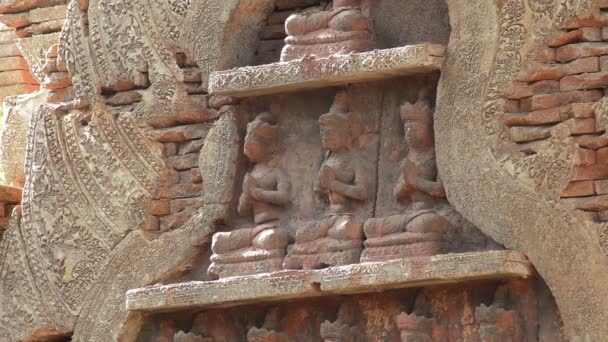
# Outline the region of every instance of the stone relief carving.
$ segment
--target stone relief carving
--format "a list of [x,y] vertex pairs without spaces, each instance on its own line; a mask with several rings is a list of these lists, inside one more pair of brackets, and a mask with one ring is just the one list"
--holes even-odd
[[288,342],[289,338],[287,334],[280,332],[280,327],[281,313],[279,308],[275,307],[270,309],[266,314],[263,326],[261,328],[253,327],[249,330],[247,334],[247,338],[248,342]]
[[342,342],[353,341],[351,342],[363,341],[363,332],[356,324],[356,318],[358,314],[358,311],[355,303],[351,301],[346,301],[340,305],[337,318],[335,322],[324,321],[321,325],[321,336],[325,342]]
[[271,113],[266,112],[258,115],[255,120],[248,124],[243,151],[249,160],[255,163],[253,169],[245,175],[241,194],[238,205],[238,212],[242,215],[253,215],[254,228],[234,230],[230,232],[219,232],[213,235],[212,250],[214,254],[211,258],[212,263],[208,271],[209,275],[223,277],[277,271],[281,269],[288,241],[288,231],[280,226],[280,222],[284,209],[290,202],[290,182],[288,176],[279,168],[272,166],[272,158],[279,146],[279,129]]
[[369,219],[365,222],[364,231],[366,238],[364,243],[365,247],[361,257],[361,261],[378,261],[418,255],[431,255],[446,252],[446,245],[444,237],[448,230],[448,220],[436,212],[436,199],[446,197],[441,181],[437,179],[437,167],[435,161],[435,153],[433,133],[433,112],[424,98],[414,104],[406,103],[401,106],[401,116],[404,123],[404,130],[409,149],[407,157],[402,161],[400,175],[394,190],[394,197],[399,202],[406,202],[407,208],[404,214],[382,218]]
[[331,5],[327,5],[300,13],[293,14],[285,21],[285,29],[288,36],[285,40],[286,44],[281,53],[281,61],[288,61],[308,56],[313,56],[319,58],[327,57],[336,54],[344,54],[369,51],[375,47],[376,43],[369,18],[361,11],[361,0],[334,0]]
[[362,132],[361,124],[355,113],[348,113],[348,92],[342,91],[337,94],[329,113],[322,115],[319,119],[323,147],[327,150],[327,155],[319,170],[314,190],[323,198],[329,202],[325,219],[304,223],[296,232],[294,245],[289,246],[283,267],[287,269],[306,269],[357,263],[362,249],[362,225],[355,216],[355,212],[360,205],[368,199],[368,175],[364,172],[363,162],[354,148],[357,140]]

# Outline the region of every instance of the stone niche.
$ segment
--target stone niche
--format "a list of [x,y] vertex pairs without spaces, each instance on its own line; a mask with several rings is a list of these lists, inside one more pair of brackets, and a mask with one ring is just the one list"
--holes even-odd
[[520,280],[516,279],[475,281],[465,284],[456,284],[338,296],[334,295],[316,299],[298,299],[277,303],[260,303],[234,307],[164,313],[149,316],[137,341],[355,341],[559,341],[564,339],[555,328],[561,322],[548,288],[537,279]]
[[160,284],[127,291],[127,311],[142,313],[145,319],[137,341],[562,341],[560,315],[549,290],[522,253],[507,250],[484,235],[450,205],[435,159],[434,114],[438,84],[450,30],[446,5],[440,1],[424,2],[335,0],[332,4],[316,1],[278,1],[262,27],[256,65],[211,73],[209,81],[210,102],[225,100],[237,119],[243,156],[234,165],[237,170],[237,189],[229,212],[215,228],[211,244],[212,255],[183,278],[197,281]]

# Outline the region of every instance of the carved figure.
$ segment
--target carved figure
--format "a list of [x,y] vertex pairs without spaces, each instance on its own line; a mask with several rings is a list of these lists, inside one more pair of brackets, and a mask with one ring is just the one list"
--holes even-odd
[[248,342],[288,342],[289,340],[287,333],[279,332],[280,326],[279,309],[275,307],[269,310],[269,311],[266,315],[264,323],[261,328],[254,327],[250,328],[247,334]]
[[252,214],[255,228],[240,229],[229,232],[221,232],[214,234],[212,241],[212,263],[208,270],[209,275],[222,277],[269,272],[280,270],[288,241],[288,232],[280,226],[279,222],[285,207],[290,203],[290,182],[286,174],[280,169],[271,165],[272,156],[278,145],[278,127],[270,113],[262,113],[248,125],[244,148],[244,152],[248,159],[255,163],[253,170],[244,176],[243,188],[238,205],[238,213],[242,216]]
[[429,105],[423,100],[419,100],[415,104],[407,103],[401,106],[401,116],[404,123],[405,138],[409,147],[408,156],[402,161],[400,177],[394,191],[394,196],[398,202],[409,204],[404,214],[382,218],[376,218],[368,220],[363,227],[366,236],[365,249],[362,255],[361,261],[378,261],[418,255],[432,255],[441,253],[446,250],[446,244],[443,238],[448,229],[448,221],[435,210],[437,199],[446,197],[441,181],[437,179],[437,168],[435,160],[435,153],[433,131],[433,113]]
[[414,313],[409,315],[405,313],[402,313],[396,317],[395,321],[400,332],[401,342],[433,342],[433,325],[434,319],[418,315]]
[[364,171],[363,163],[353,149],[353,144],[362,132],[358,121],[353,113],[348,113],[348,101],[346,92],[340,92],[336,97],[330,112],[321,116],[319,120],[323,147],[328,150],[327,157],[320,168],[315,186],[315,190],[324,198],[329,199],[329,207],[326,217],[319,221],[308,222],[296,232],[295,245],[290,246],[284,264],[284,269],[311,269],[327,266],[344,265],[358,262],[361,250],[362,238],[362,226],[354,219],[354,212],[357,206],[368,199],[368,174]]
[[493,303],[488,306],[483,303],[475,309],[475,317],[479,327],[480,341],[489,342],[510,341],[514,342],[519,341],[524,341],[523,332],[521,328],[521,321],[519,316],[515,311],[506,309],[508,290],[506,287],[499,287],[495,294]]
[[340,306],[338,313],[338,317],[334,323],[327,321],[321,324],[321,336],[324,340],[324,342],[351,342],[360,341],[363,333],[359,327],[355,325],[357,316],[356,307],[354,303],[350,301],[347,301]]
[[369,19],[361,12],[361,0],[334,0],[332,6],[325,6],[309,11],[293,14],[286,19],[285,28],[288,36],[285,40],[286,44],[281,53],[281,61],[288,61],[301,58],[308,55],[320,58],[342,53],[362,52],[372,50],[376,45],[375,39],[371,29]]

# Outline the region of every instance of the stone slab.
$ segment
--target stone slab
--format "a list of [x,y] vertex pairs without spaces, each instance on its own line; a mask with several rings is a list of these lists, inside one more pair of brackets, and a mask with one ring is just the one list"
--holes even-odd
[[512,251],[490,251],[443,255],[395,260],[383,262],[358,264],[307,271],[292,270],[266,274],[227,278],[216,281],[203,282],[199,281],[167,285],[160,285],[131,290],[126,293],[127,309],[131,311],[170,311],[196,308],[227,307],[259,302],[272,302],[340,294],[375,292],[383,290],[464,282],[483,279],[498,279],[516,277],[527,277],[533,274],[532,267],[523,254]]
[[299,91],[346,84],[393,78],[398,76],[425,73],[440,70],[443,61],[444,47],[440,45],[424,43],[417,45],[345,55],[338,55],[325,58],[305,58],[288,62],[281,62],[257,66],[243,67],[225,71],[219,71],[211,73],[209,83],[210,94],[225,95],[239,97],[254,96],[293,91]]

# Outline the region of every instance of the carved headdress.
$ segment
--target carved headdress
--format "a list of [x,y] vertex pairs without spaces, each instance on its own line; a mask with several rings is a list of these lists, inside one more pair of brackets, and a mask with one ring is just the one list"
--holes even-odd
[[339,91],[336,95],[329,112],[320,116],[319,121],[321,128],[342,130],[350,136],[349,143],[349,149],[353,142],[362,134],[362,129],[360,119],[356,113],[349,112],[349,104],[348,93],[345,91]]
[[401,107],[401,116],[402,120],[406,123],[414,123],[421,124],[427,126],[432,126],[433,122],[433,112],[427,100],[421,99],[414,103],[406,102]]
[[273,114],[269,112],[265,112],[258,114],[254,120],[248,124],[247,129],[247,134],[246,139],[253,139],[262,144],[271,145],[277,142],[278,136],[278,127],[275,118]]

